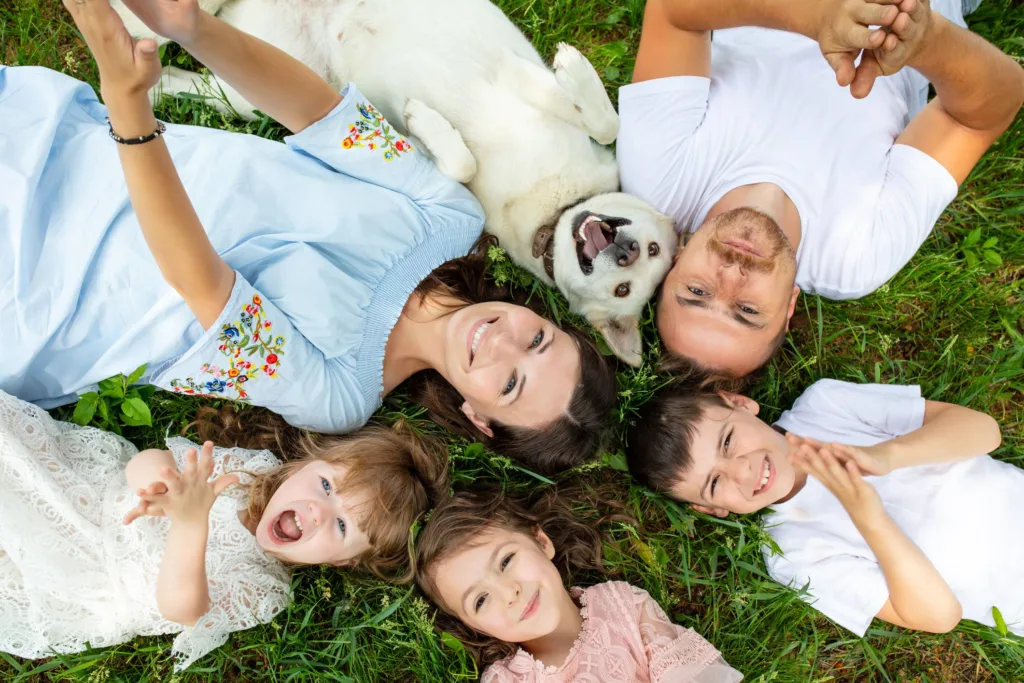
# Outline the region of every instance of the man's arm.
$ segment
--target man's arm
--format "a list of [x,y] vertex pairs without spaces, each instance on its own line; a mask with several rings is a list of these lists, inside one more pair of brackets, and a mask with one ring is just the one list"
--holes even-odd
[[897,0],[737,0],[730,2],[722,0],[648,0],[633,80],[639,81],[678,75],[710,76],[710,31],[743,26],[755,26],[798,33],[817,41],[826,59],[836,72],[839,84],[846,87],[855,79],[854,60],[861,50],[880,47],[886,38],[885,31],[869,28],[869,25],[890,25],[898,15]]
[[[1009,126],[1024,102],[1024,70],[1010,57],[977,35],[953,24],[937,13],[931,17],[931,28],[922,39],[922,44],[908,63],[933,83],[937,95],[910,123],[895,142],[916,148],[933,158],[961,184],[987,149]],[[903,0],[923,4],[920,0]]]

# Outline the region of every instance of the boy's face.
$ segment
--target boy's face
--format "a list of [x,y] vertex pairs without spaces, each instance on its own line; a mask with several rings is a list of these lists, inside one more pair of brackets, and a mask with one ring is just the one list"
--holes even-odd
[[722,394],[731,407],[711,405],[697,424],[691,448],[692,466],[671,490],[672,497],[691,503],[698,511],[723,517],[730,513],[745,514],[758,511],[788,497],[794,489],[798,476],[789,459],[792,448],[784,436],[756,417],[760,406],[749,398],[732,394]]

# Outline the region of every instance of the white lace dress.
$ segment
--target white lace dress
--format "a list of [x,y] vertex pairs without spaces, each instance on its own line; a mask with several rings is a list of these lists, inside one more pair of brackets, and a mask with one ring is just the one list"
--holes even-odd
[[[236,486],[220,496],[211,510],[206,564],[212,609],[191,628],[163,619],[156,603],[156,582],[170,524],[165,518],[143,518],[126,527],[120,522],[137,500],[125,481],[125,466],[138,449],[112,433],[56,421],[39,408],[0,391],[0,651],[31,659],[119,644],[136,636],[178,633],[172,647],[177,672],[225,642],[229,634],[270,620],[290,602],[290,575],[281,563],[265,553],[239,519],[238,511],[246,506],[245,492]],[[238,469],[257,474],[280,465],[268,451],[215,449],[215,475]],[[187,449],[195,445],[185,439],[173,438],[166,441],[180,467]]]

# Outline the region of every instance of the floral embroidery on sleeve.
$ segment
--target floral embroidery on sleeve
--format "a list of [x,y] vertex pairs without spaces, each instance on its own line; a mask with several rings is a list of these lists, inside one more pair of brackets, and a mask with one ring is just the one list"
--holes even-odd
[[403,153],[411,152],[414,148],[405,138],[395,133],[383,115],[368,103],[360,103],[356,105],[361,118],[349,127],[349,136],[343,139],[341,144],[343,149],[366,148],[372,151],[380,148],[386,161],[399,157]]
[[254,295],[251,302],[245,306],[238,320],[223,325],[218,350],[227,358],[223,366],[205,362],[200,368],[201,376],[197,379],[193,377],[171,380],[170,385],[175,392],[187,394],[227,398],[248,402],[247,382],[264,378],[276,379],[281,357],[284,353],[285,337],[273,335],[273,324],[265,316],[260,295]]

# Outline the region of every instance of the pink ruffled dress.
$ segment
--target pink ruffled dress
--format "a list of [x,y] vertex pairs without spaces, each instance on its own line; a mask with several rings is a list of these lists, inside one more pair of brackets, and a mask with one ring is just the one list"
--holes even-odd
[[566,660],[560,667],[546,666],[522,649],[510,658],[494,663],[482,674],[483,683],[736,683],[744,678],[741,673],[727,664],[713,645],[691,629],[674,624],[647,592],[623,582],[608,582],[585,589],[574,588],[569,592],[581,607],[583,627]]

